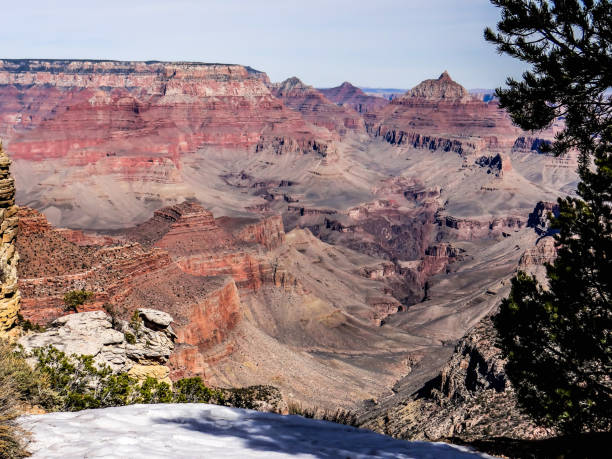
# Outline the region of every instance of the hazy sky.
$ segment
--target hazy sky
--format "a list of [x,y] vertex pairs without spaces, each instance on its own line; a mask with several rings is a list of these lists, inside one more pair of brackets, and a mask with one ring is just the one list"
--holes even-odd
[[494,47],[483,41],[483,27],[496,24],[500,12],[486,0],[157,0],[24,0],[3,2],[0,27],[0,58],[84,58],[134,60],[180,60],[244,64],[266,72],[274,82],[296,75],[308,84],[320,87],[335,86],[346,80],[361,86],[408,88],[427,78],[436,77],[446,68],[453,78],[468,88],[490,88],[502,85],[507,75],[519,76],[524,67],[515,60],[497,55]]

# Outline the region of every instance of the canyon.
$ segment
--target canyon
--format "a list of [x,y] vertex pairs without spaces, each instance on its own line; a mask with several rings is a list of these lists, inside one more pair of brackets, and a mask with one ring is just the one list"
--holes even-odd
[[[368,426],[397,435],[409,435],[383,416],[398,412],[398,404],[444,371],[444,381],[459,380],[453,369],[484,340],[490,338],[485,322],[509,290],[509,280],[520,265],[542,273],[542,263],[555,257],[545,218],[557,197],[573,193],[577,182],[575,157],[556,158],[541,151],[562,126],[562,120],[540,133],[525,133],[516,128],[496,101],[474,97],[446,72],[391,100],[365,94],[350,83],[320,91],[295,78],[273,84],[264,73],[239,65],[149,62],[0,60],[0,136],[13,163],[19,230],[16,245],[21,257],[18,273],[22,317],[43,326],[66,315],[62,297],[70,290],[85,289],[95,294],[82,311],[112,310],[123,321],[144,307],[170,314],[176,339],[168,361],[170,378],[201,375],[208,384],[225,387],[264,384],[278,387],[285,398],[334,410],[340,407],[371,412]],[[449,423],[428,435],[453,435],[458,426]],[[455,401],[447,383],[443,393]]]

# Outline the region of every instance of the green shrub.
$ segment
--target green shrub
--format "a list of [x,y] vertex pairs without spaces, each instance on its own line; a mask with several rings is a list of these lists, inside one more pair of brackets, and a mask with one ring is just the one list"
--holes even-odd
[[71,311],[78,312],[78,307],[81,306],[94,297],[94,293],[89,291],[81,290],[73,290],[68,292],[64,296],[64,301],[65,307],[63,308],[67,311]]
[[22,405],[29,405],[41,404],[51,396],[46,378],[38,372],[30,368],[22,354],[15,352],[14,347],[6,342],[0,340],[0,457],[18,458],[27,456],[25,449],[25,433],[16,425],[15,419],[18,415]]
[[126,340],[128,344],[134,345],[136,342],[136,337],[132,334],[128,332],[124,332],[124,335]]
[[176,403],[213,403],[224,404],[225,401],[222,393],[218,390],[214,390],[204,385],[200,377],[194,377],[190,378],[186,378],[176,381],[174,385],[174,398]]
[[235,388],[221,389],[226,405],[238,408],[251,409],[257,410],[262,404],[267,405],[267,408],[276,411],[280,411],[279,406],[282,400],[282,396],[280,392],[276,387],[263,385],[258,385],[239,388]]
[[45,327],[38,324],[34,323],[29,320],[24,318],[19,312],[17,315],[17,325],[21,327],[24,331],[28,331],[43,332],[45,331]]
[[150,377],[141,382],[125,373],[113,373],[110,367],[96,364],[92,356],[67,355],[51,346],[33,351],[37,361],[36,370],[45,376],[54,395],[44,406],[47,410],[76,411],[85,409],[127,405],[138,403],[213,403],[224,404],[225,400],[221,391],[207,387],[199,377],[187,378],[176,381],[173,388],[167,383]]
[[135,333],[136,337],[140,336],[140,334],[142,326],[142,319],[138,311],[134,311],[130,320],[130,326],[133,330]]
[[138,403],[152,404],[157,403],[172,403],[176,400],[172,388],[165,382],[156,380],[155,378],[149,377],[142,383],[139,389],[139,396]]

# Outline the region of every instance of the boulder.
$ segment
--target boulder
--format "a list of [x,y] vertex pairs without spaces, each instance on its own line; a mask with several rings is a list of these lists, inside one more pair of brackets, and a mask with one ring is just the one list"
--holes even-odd
[[173,320],[172,316],[169,314],[158,310],[150,309],[140,309],[139,312],[141,317],[146,320],[154,324],[165,328],[169,327]]

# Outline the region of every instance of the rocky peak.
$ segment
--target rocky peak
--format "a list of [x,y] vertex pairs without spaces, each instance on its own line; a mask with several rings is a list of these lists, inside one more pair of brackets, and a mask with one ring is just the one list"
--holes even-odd
[[355,86],[351,83],[347,81],[344,81],[340,87],[340,89],[349,92],[365,95],[361,89]]
[[452,80],[447,71],[444,71],[438,79],[429,79],[422,82],[406,93],[404,97],[413,98],[419,98],[429,100],[439,100],[462,101],[469,99],[469,93],[464,87]]
[[298,77],[292,77],[287,79],[280,83],[271,84],[273,92],[275,92],[277,96],[281,97],[292,91],[297,90],[311,89],[311,86],[305,85]]

